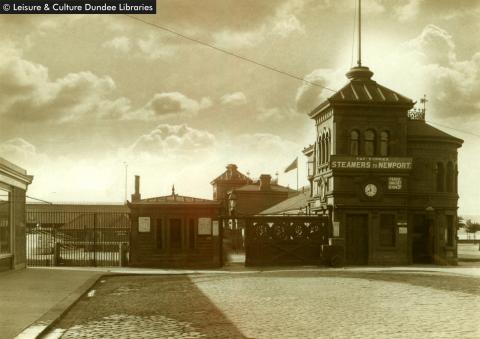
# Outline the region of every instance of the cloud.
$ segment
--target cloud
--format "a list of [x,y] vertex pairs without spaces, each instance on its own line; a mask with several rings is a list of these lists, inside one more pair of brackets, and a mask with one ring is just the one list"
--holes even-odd
[[116,37],[111,40],[108,41],[103,44],[103,47],[108,48],[110,48],[117,51],[121,53],[126,53],[130,52],[131,48],[131,43],[129,38],[125,36],[120,36],[122,37]]
[[274,38],[285,38],[294,33],[305,34],[305,27],[300,21],[297,16],[303,9],[304,5],[304,1],[298,0],[291,0],[283,3],[277,7],[274,14],[265,18],[262,24],[250,30],[234,30],[229,28],[218,31],[213,34],[215,44],[223,48],[234,49],[245,47],[250,47],[255,46],[266,40]]
[[256,116],[258,121],[265,122],[267,121],[272,122],[278,122],[283,121],[287,119],[292,119],[296,117],[298,113],[295,110],[291,109],[283,109],[276,107],[272,107],[274,108],[261,108]]
[[303,83],[297,90],[295,99],[297,111],[301,113],[309,113],[326,99],[335,93],[320,86],[323,86],[333,88],[339,87],[340,79],[345,79],[344,75],[339,71],[334,71],[330,69],[317,69],[305,76],[305,80],[320,85],[316,86],[308,83]]
[[140,56],[144,56],[148,58],[153,60],[168,57],[174,55],[176,48],[171,44],[165,43],[162,39],[158,34],[150,33],[146,38],[142,38],[138,39],[137,44],[139,48]]
[[30,168],[33,166],[37,167],[42,164],[46,162],[46,155],[37,153],[36,147],[34,145],[22,138],[13,138],[0,143],[0,156],[13,163],[26,169],[30,172]]
[[247,103],[247,99],[245,94],[242,92],[233,92],[235,93],[224,94],[226,95],[222,96],[220,100],[222,104],[229,105],[243,105]]
[[410,0],[401,2],[394,8],[400,21],[407,21],[414,20],[420,17],[435,17],[440,16],[444,19],[451,19],[455,17],[467,15],[477,12],[480,8],[480,3],[469,0],[458,0],[454,1],[448,0]]
[[164,157],[175,157],[189,155],[193,155],[197,156],[199,152],[207,150],[214,146],[216,139],[212,134],[206,131],[192,128],[186,125],[178,125],[160,124],[153,131],[138,138],[129,149],[130,154],[143,154],[154,155]]
[[213,104],[209,98],[203,98],[199,101],[194,100],[189,98],[183,94],[178,92],[168,92],[166,93],[156,93],[153,97],[143,108],[131,114],[126,118],[135,119],[151,120],[162,119],[166,119],[174,117],[192,117],[198,114],[200,110],[210,107]]

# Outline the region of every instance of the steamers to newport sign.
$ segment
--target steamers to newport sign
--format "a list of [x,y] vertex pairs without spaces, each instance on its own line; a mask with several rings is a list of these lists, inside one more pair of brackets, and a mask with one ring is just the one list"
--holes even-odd
[[355,157],[339,156],[331,155],[330,167],[333,169],[349,169],[384,170],[412,170],[412,158],[404,157]]

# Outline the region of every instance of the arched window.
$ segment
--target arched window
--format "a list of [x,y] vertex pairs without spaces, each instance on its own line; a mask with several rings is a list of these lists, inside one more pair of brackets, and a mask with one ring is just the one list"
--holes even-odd
[[321,162],[322,164],[325,163],[326,155],[326,147],[325,143],[326,143],[325,139],[325,135],[323,133],[321,141],[322,152],[321,157]]
[[443,163],[439,163],[441,162],[437,163],[436,183],[436,191],[438,192],[442,192],[446,189],[444,188],[445,178],[445,171]]
[[386,131],[382,131],[380,135],[380,156],[384,156],[384,157],[388,156],[389,152],[389,133]]
[[375,145],[376,140],[376,136],[374,131],[369,129],[365,132],[364,136],[365,154],[367,156],[374,156],[376,152]]
[[447,166],[446,175],[446,191],[449,192],[453,192],[454,190],[454,169],[453,164],[452,162],[448,162]]
[[327,133],[326,138],[326,161],[328,162],[330,161],[331,147],[331,142],[330,135],[331,134]]
[[350,134],[350,155],[355,155],[355,156],[359,155],[359,132],[355,130],[352,130]]
[[316,156],[317,170],[319,169],[319,165],[321,164],[321,155],[322,151],[321,142],[321,137],[319,137],[317,141],[317,152]]

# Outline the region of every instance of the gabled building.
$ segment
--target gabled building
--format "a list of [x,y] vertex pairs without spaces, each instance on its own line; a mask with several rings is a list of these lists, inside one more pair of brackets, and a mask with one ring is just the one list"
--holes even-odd
[[425,110],[412,110],[415,103],[410,99],[377,83],[372,79],[373,73],[367,68],[360,65],[347,72],[348,83],[308,114],[315,121],[316,142],[303,150],[309,161],[308,177],[311,187],[311,195],[308,202],[310,212],[330,215],[333,222],[333,233],[336,238],[344,239],[346,264],[403,264],[418,263],[455,264],[457,259],[456,244],[457,194],[457,151],[463,141],[438,130],[425,122]]

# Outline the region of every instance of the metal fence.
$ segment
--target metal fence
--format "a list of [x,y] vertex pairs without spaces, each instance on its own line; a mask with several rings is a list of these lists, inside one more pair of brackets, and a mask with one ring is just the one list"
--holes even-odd
[[27,224],[26,235],[27,247],[27,266],[124,266],[128,261],[130,226],[130,221],[128,213],[110,212],[69,212],[61,211],[50,212],[28,211],[26,216]]

